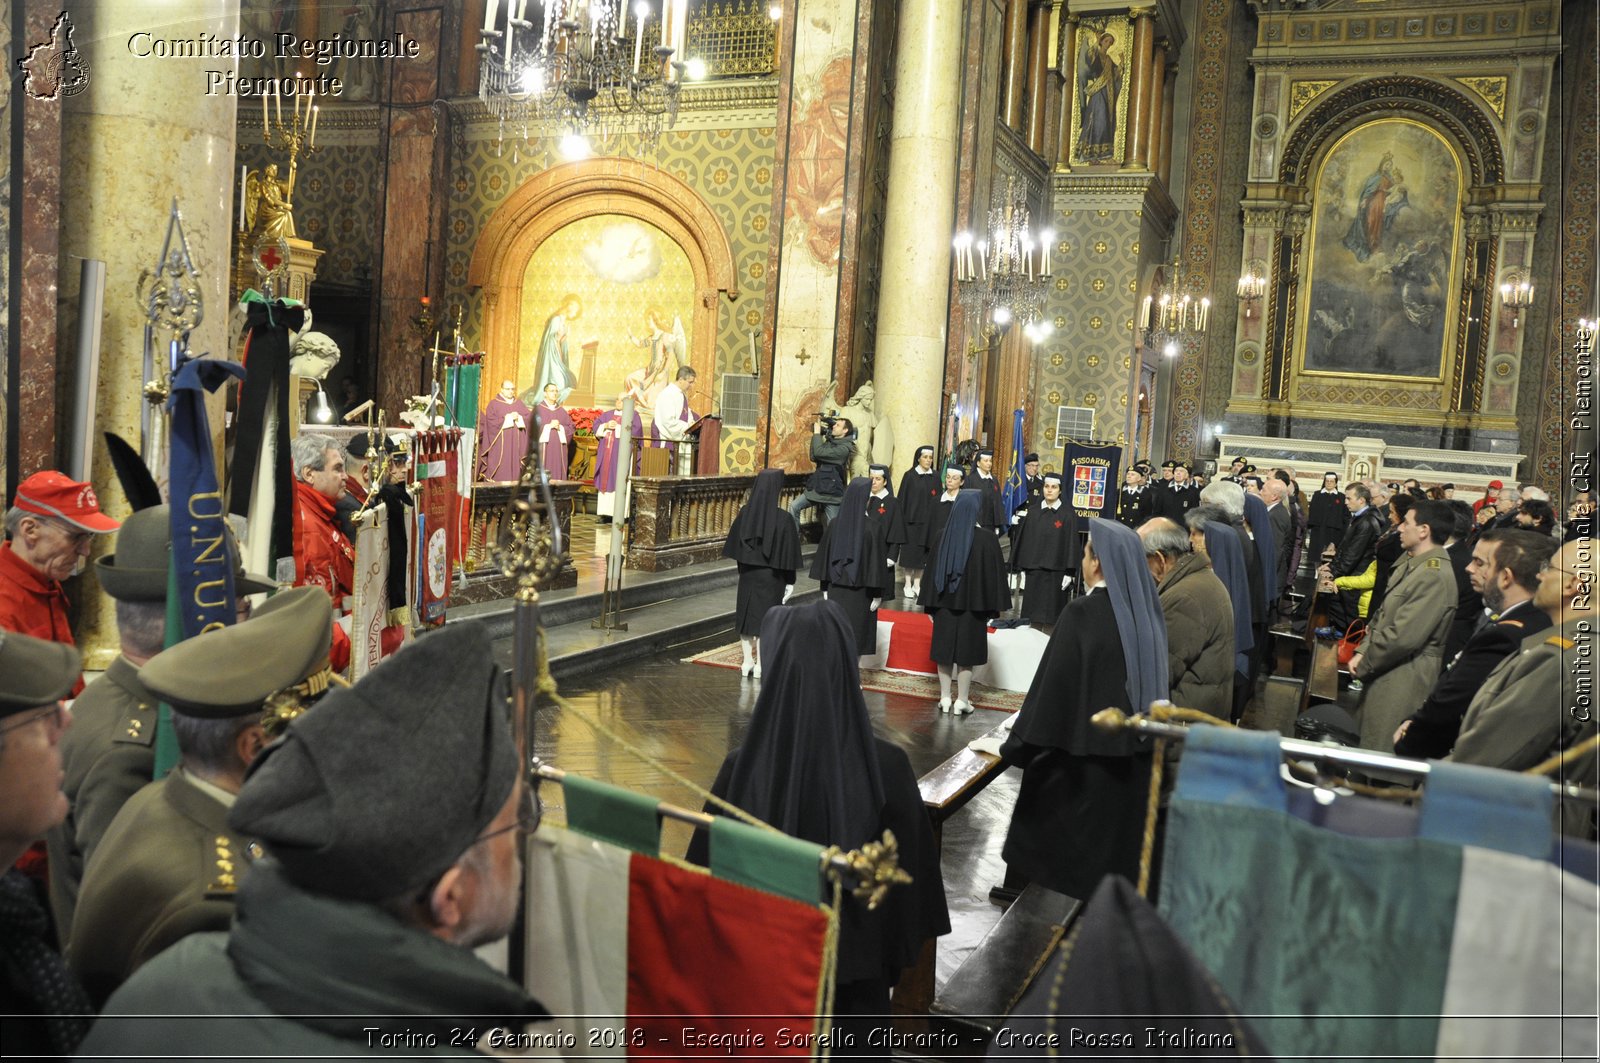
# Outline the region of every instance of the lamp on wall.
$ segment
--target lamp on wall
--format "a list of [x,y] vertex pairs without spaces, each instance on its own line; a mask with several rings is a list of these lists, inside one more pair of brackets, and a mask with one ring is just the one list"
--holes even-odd
[[1507,275],[1499,290],[1502,306],[1512,312],[1512,328],[1518,327],[1521,312],[1532,306],[1534,295],[1534,287],[1527,275],[1514,271]]
[[1160,349],[1167,357],[1176,357],[1189,337],[1205,332],[1208,326],[1211,301],[1203,292],[1186,288],[1181,281],[1178,263],[1182,261],[1181,256],[1174,254],[1172,263],[1162,267],[1162,279],[1156,290],[1144,299],[1139,319],[1139,326],[1143,334],[1143,345],[1150,349]]
[[1031,342],[1040,343],[1054,328],[1040,317],[1052,276],[1051,249],[1056,234],[1048,228],[1035,231],[1031,227],[1025,186],[1008,176],[1006,193],[989,211],[985,230],[979,234],[964,230],[955,235],[953,243],[958,298],[965,312],[1001,329],[1019,321]]
[[1244,306],[1245,317],[1250,319],[1255,304],[1263,298],[1266,289],[1265,264],[1258,260],[1252,260],[1246,267],[1245,272],[1240,276],[1237,287],[1237,297]]
[[306,418],[308,422],[319,424],[331,424],[334,419],[334,411],[324,390],[320,379],[312,378],[316,384],[317,389],[310,397],[307,403]]

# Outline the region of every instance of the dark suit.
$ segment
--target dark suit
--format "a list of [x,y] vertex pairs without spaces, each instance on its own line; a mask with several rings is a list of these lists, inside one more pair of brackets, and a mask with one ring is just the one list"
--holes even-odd
[[1480,594],[1472,588],[1468,567],[1471,560],[1473,544],[1466,538],[1446,547],[1455,576],[1458,590],[1457,610],[1445,649],[1445,661],[1450,662],[1463,649],[1478,626],[1483,614],[1484,603]]
[[[1465,645],[1439,678],[1418,710],[1409,717],[1406,734],[1394,747],[1396,754],[1410,757],[1443,758],[1455,744],[1464,717],[1472,699],[1498,664],[1520,650],[1523,640],[1550,627],[1549,616],[1526,601],[1506,610],[1497,621],[1485,624],[1469,637]],[[1481,611],[1468,619],[1475,621],[1483,616]]]
[[119,655],[100,678],[89,684],[72,706],[74,725],[64,734],[60,746],[64,776],[62,789],[70,804],[67,818],[47,833],[51,904],[63,944],[67,941],[86,864],[124,803],[152,780],[154,763],[153,740],[156,728],[157,701],[138,680],[136,666]]
[[1186,512],[1199,506],[1199,489],[1190,481],[1185,481],[1181,486],[1174,481],[1166,481],[1154,487],[1151,502],[1150,516],[1166,517],[1175,521],[1182,526]]
[[180,770],[140,791],[123,806],[86,870],[68,949],[69,963],[98,1006],[142,964],[185,936],[202,931],[227,931],[233,916],[235,890],[253,858],[249,846],[227,827],[228,807]]

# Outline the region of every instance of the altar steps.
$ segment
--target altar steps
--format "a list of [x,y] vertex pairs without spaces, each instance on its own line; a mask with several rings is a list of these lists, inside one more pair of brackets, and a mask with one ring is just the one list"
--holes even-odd
[[[558,680],[598,672],[724,631],[732,642],[738,575],[735,562],[719,560],[661,572],[625,571],[620,619],[629,629],[608,631],[592,626],[602,609],[602,574],[591,563],[580,563],[579,586],[540,595],[540,620],[545,629],[551,672]],[[513,604],[508,598],[452,609],[450,623],[472,619],[487,625],[500,664],[512,666]],[[805,574],[815,547],[806,546],[792,601],[812,600],[820,594],[819,586]]]

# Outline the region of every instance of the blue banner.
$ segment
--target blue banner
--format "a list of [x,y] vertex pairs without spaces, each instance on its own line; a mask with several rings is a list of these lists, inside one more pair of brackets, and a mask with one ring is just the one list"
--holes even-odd
[[229,550],[225,508],[214,465],[212,444],[203,392],[213,391],[230,377],[246,378],[244,366],[218,359],[191,358],[173,375],[168,406],[170,413],[170,482],[172,558],[176,576],[178,609],[184,639],[204,631],[233,624],[236,620],[232,557]]
[[1078,518],[1114,517],[1119,467],[1122,455],[1121,447],[1111,443],[1069,441],[1064,449],[1063,476],[1063,495],[1068,506]]
[[1027,503],[1028,496],[1024,470],[1025,447],[1024,436],[1024,410],[1018,408],[1014,413],[1013,442],[1013,467],[1004,488],[1005,522],[1008,527],[1010,520],[1017,510]]

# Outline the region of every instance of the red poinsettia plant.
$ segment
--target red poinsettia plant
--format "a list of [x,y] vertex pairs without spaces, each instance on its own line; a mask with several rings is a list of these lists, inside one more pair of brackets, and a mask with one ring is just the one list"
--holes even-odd
[[567,411],[573,422],[576,435],[581,436],[589,436],[593,434],[593,427],[595,422],[605,411],[599,408],[585,408],[569,407]]

